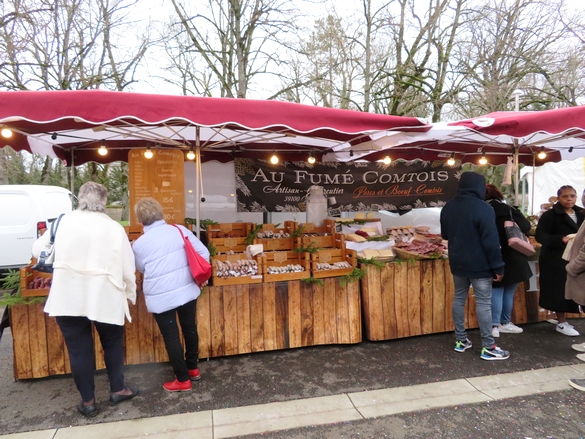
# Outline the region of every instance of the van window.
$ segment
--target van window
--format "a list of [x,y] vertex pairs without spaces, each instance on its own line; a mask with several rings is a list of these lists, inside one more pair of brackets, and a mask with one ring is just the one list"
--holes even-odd
[[61,213],[71,211],[71,201],[67,193],[61,192],[47,192],[42,196],[41,203],[46,214],[47,219],[50,220],[57,218]]
[[0,211],[0,226],[27,226],[32,220],[33,209],[29,197],[24,194],[19,194],[7,193],[1,195],[2,204],[2,208]]

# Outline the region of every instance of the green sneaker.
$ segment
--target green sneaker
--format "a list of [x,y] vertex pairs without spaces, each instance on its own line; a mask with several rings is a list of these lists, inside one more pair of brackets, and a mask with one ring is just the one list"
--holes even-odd
[[457,352],[463,352],[468,349],[472,347],[472,344],[470,340],[468,339],[464,340],[466,341],[457,340],[455,346],[454,350]]

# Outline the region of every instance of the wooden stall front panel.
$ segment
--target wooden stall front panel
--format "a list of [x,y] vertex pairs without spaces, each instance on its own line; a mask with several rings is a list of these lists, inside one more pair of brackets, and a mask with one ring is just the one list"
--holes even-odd
[[[325,344],[345,344],[362,342],[359,282],[352,282],[343,287],[337,279],[324,279],[324,286],[304,283],[297,281],[215,287],[207,287],[197,301],[197,321],[199,337],[199,358],[205,358]],[[44,304],[11,306],[10,311],[14,358],[14,378],[19,379],[37,378],[70,373],[68,353],[55,318],[47,316],[43,311]],[[136,306],[130,306],[132,322],[125,325],[125,364],[136,364],[169,361],[163,341],[153,316],[147,311],[143,295],[138,293]],[[105,367],[101,344],[96,341],[95,346],[97,370]],[[99,340],[98,334],[94,330],[94,339]]]
[[206,291],[207,299],[198,301],[199,358],[222,356],[326,344],[348,344],[361,342],[361,312],[359,286],[358,282],[351,282],[342,287],[338,279],[324,279],[324,286],[295,281],[216,287],[208,287]]
[[[453,300],[454,290],[453,280],[447,259],[387,263],[383,269],[368,264],[362,267],[368,272],[361,280],[361,290],[365,331],[365,338],[369,340],[386,340],[433,333],[454,331],[451,308]],[[520,283],[516,292],[511,320],[517,324],[531,323],[554,318],[554,314],[538,306],[538,291],[526,291],[526,284]],[[465,328],[478,328],[473,291],[471,288],[465,310]],[[570,314],[570,318],[584,317],[585,313]]]

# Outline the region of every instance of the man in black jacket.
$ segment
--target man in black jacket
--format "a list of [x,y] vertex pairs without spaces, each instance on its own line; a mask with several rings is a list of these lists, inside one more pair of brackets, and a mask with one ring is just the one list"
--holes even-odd
[[491,301],[492,282],[502,280],[504,269],[493,208],[484,201],[486,186],[486,178],[476,172],[466,172],[462,174],[456,196],[443,207],[440,217],[442,238],[448,241],[449,260],[455,288],[452,310],[456,338],[455,351],[462,352],[472,347],[464,326],[464,309],[470,286],[473,287],[476,304],[476,312],[482,340],[481,358],[487,360],[501,360],[509,358],[510,353],[497,347],[492,334]]

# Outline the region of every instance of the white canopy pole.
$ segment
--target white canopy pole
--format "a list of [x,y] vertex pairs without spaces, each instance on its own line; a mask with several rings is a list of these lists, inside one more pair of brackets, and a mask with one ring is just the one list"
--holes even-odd
[[519,207],[519,150],[518,143],[517,139],[514,139],[514,196],[515,194],[514,201],[514,205]]
[[195,196],[196,200],[195,205],[196,229],[196,233],[197,237],[201,238],[200,227],[200,207],[201,195],[200,180],[201,166],[200,143],[200,128],[198,125],[196,128],[196,151],[195,149],[196,157],[196,173]]

